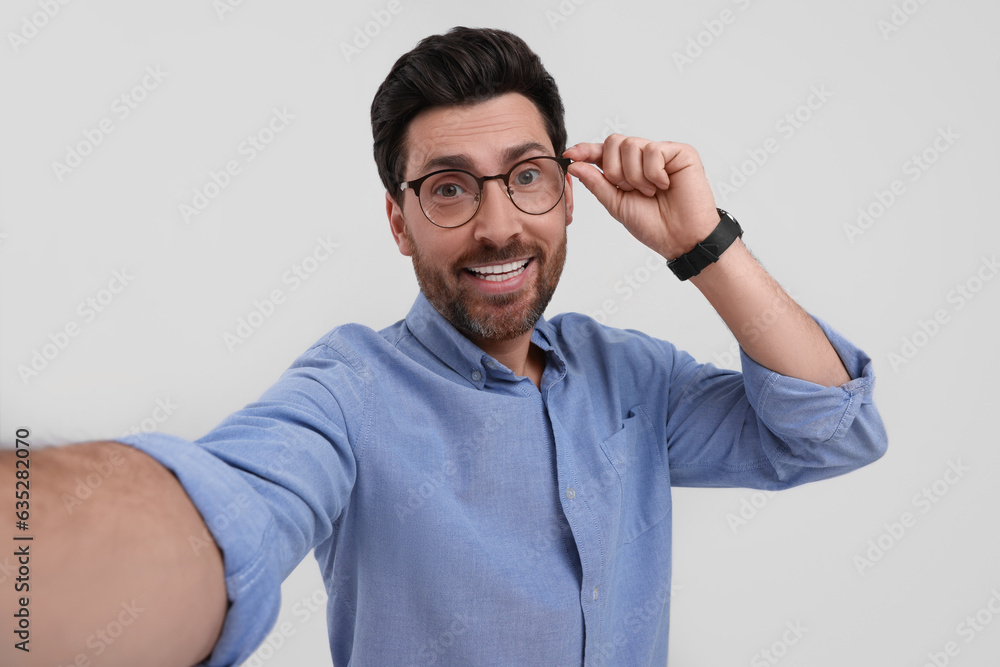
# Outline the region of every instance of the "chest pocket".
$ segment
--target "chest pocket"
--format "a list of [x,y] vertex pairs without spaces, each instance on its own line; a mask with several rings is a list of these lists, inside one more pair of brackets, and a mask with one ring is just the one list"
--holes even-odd
[[621,428],[601,444],[601,448],[618,475],[621,485],[622,499],[619,538],[619,544],[624,544],[632,541],[663,520],[671,509],[671,500],[668,471],[656,440],[654,427],[644,407],[640,405],[631,408]]

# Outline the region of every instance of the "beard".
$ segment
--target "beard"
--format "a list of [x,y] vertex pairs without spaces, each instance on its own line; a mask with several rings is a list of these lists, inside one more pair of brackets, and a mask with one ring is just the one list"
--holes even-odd
[[[410,235],[408,227],[403,229],[410,246],[413,265],[420,289],[434,308],[461,333],[472,340],[507,341],[532,331],[544,312],[556,289],[566,258],[566,227],[563,225],[563,234],[553,254],[547,257],[540,245],[514,241],[501,248],[482,247],[463,256],[450,267],[436,266],[421,255],[420,249]],[[462,281],[463,266],[500,263],[530,255],[537,275],[533,282],[514,292],[497,295],[484,294]]]

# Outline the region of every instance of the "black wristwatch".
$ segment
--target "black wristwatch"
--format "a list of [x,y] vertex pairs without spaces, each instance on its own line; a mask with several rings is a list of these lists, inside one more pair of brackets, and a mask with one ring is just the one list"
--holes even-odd
[[667,265],[679,279],[683,281],[695,276],[712,263],[716,262],[724,251],[738,238],[743,235],[743,231],[738,222],[727,212],[721,209],[717,209],[720,218],[720,222],[709,236],[699,243],[689,252],[668,261]]

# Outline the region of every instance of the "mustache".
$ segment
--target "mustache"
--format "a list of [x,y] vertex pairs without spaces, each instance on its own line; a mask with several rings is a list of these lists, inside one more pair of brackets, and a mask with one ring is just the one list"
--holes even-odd
[[460,272],[464,266],[487,264],[502,263],[512,259],[529,256],[542,256],[542,250],[540,246],[519,241],[514,241],[501,248],[482,248],[468,252],[455,262]]

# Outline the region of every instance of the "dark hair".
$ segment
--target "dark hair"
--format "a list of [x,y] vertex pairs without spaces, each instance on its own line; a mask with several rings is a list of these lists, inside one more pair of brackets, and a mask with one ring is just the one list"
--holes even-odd
[[399,187],[406,158],[406,131],[411,120],[421,111],[434,107],[477,104],[510,92],[521,93],[532,101],[544,119],[547,132],[557,156],[567,148],[564,109],[555,81],[542,65],[539,58],[522,39],[506,31],[455,27],[445,34],[429,36],[420,41],[415,48],[398,59],[376,93],[371,108],[374,156],[380,177],[386,189],[397,201],[401,201]]

